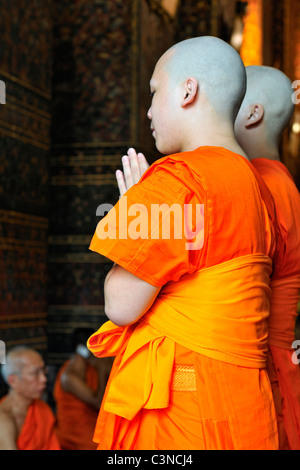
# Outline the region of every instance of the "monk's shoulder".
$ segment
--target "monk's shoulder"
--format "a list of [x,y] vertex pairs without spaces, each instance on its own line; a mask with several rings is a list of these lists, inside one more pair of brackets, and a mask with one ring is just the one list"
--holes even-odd
[[16,442],[18,434],[17,424],[14,417],[12,411],[7,403],[3,402],[0,405],[0,449],[10,449],[12,450],[16,448]]
[[62,372],[60,380],[61,380],[61,385],[64,386],[74,375],[82,380],[85,380],[87,368],[87,360],[80,355],[76,353],[71,356],[71,357],[66,364]]
[[8,416],[10,416],[12,420],[13,418],[13,416],[11,402],[9,397],[8,395],[4,397],[3,397],[0,402],[0,419],[4,419]]
[[4,408],[3,410],[0,406],[0,429],[6,426],[16,426],[14,417],[10,410]]

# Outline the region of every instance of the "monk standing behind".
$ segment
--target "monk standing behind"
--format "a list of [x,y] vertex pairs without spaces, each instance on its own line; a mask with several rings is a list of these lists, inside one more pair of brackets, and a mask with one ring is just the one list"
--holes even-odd
[[[275,245],[275,239],[267,208],[273,220],[272,201],[267,188],[255,177],[251,163],[235,139],[233,125],[246,88],[245,69],[237,52],[222,40],[211,37],[201,37],[177,43],[161,57],[156,66],[150,84],[153,99],[148,114],[157,149],[167,156],[152,164],[138,183],[132,186],[99,224],[90,248],[116,262],[104,281],[105,311],[110,320],[88,339],[88,348],[97,356],[116,356],[97,422],[94,439],[102,449],[278,449],[277,427],[271,387],[266,369],[268,325],[270,291],[269,282]],[[148,216],[158,208],[173,208],[157,219]],[[169,236],[163,234],[170,222]],[[194,219],[187,217],[192,211]]]
[[45,374],[45,365],[43,360],[39,353],[29,348],[23,346],[12,349],[7,355],[6,360],[6,364],[2,366],[2,374],[9,387],[9,393],[0,401],[0,450],[60,450],[60,446],[54,430],[55,422],[55,418],[48,404],[40,399],[45,389],[47,380]]
[[64,363],[58,372],[55,382],[53,394],[56,404],[56,433],[60,443],[62,450],[96,450],[96,446],[93,440],[93,434],[100,406],[111,368],[112,362],[112,358],[97,358],[91,354],[85,345],[87,339],[90,333],[86,333],[86,329],[79,329],[74,332],[75,343],[74,347],[75,351],[71,358]]
[[246,68],[247,76],[247,91],[235,124],[235,131],[238,140],[258,172],[262,176],[272,193],[276,206],[281,238],[283,242],[279,244],[280,250],[275,259],[275,267],[271,282],[272,294],[269,324],[269,346],[268,369],[272,385],[279,429],[280,449],[300,450],[300,369],[298,364],[294,364],[292,358],[294,351],[292,344],[295,339],[295,326],[300,287],[300,195],[291,175],[280,159],[279,146],[280,138],[294,111],[292,99],[292,83],[284,73],[274,68],[262,66],[251,66]]

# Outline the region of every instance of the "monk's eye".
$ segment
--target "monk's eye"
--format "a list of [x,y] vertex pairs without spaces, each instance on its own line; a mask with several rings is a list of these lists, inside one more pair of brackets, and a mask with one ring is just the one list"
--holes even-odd
[[150,93],[150,97],[153,98],[155,92],[154,91]]

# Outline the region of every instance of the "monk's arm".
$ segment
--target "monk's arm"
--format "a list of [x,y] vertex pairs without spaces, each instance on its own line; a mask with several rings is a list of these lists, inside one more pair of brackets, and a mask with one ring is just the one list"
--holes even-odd
[[124,326],[133,323],[141,317],[151,306],[162,287],[153,286],[129,272],[120,266],[115,264],[106,277],[104,285],[105,309],[105,313],[110,320],[115,324],[119,326]]
[[95,392],[85,383],[85,379],[86,365],[84,359],[76,355],[70,362],[61,377],[61,385],[64,391],[73,394],[77,398],[87,404],[99,410],[100,403],[99,398]]
[[18,450],[16,443],[17,437],[16,426],[12,419],[8,417],[6,413],[1,412],[0,415],[0,450]]

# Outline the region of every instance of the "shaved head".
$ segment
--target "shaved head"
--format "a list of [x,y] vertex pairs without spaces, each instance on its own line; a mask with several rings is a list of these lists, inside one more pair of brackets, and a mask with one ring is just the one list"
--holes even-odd
[[163,54],[157,63],[150,81],[150,87],[152,99],[147,115],[151,122],[151,129],[157,149],[164,155],[193,150],[204,145],[221,146],[247,157],[235,138],[234,131],[234,122],[246,90],[246,74],[244,64],[235,49],[221,39],[209,35],[185,40],[174,45]]
[[163,62],[170,79],[176,83],[182,82],[189,77],[194,77],[199,82],[200,92],[205,94],[208,101],[211,105],[215,112],[224,118],[234,121],[244,96],[246,89],[246,81],[245,68],[239,55],[229,44],[218,38],[210,36],[204,36],[185,40],[172,46],[161,58],[158,64]]
[[292,95],[294,91],[292,87],[292,82],[284,73],[277,69],[265,66],[246,66],[247,84],[247,89],[245,97],[241,107],[241,111],[252,105],[259,104],[263,106],[264,110],[264,119],[267,139],[278,142],[283,131],[290,120],[294,111],[294,105],[292,101]]
[[1,373],[9,388],[10,397],[14,397],[19,400],[21,397],[27,400],[40,399],[46,387],[47,379],[45,373],[45,364],[41,355],[36,351],[26,346],[17,346],[9,351],[6,358],[6,364],[2,365]]
[[39,353],[32,349],[28,347],[24,346],[17,346],[10,351],[7,355],[6,360],[6,364],[2,366],[1,372],[4,379],[8,384],[8,377],[13,374],[20,376],[22,375],[22,370],[30,361],[32,357],[37,358],[35,357],[40,357]]

